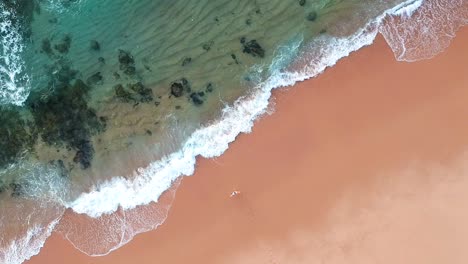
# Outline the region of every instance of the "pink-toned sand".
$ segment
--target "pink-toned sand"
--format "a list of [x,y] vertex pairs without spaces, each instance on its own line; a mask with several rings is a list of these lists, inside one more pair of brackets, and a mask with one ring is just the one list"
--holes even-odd
[[[40,254],[27,264],[82,263],[108,264],[131,263],[147,264],[154,263],[316,263],[336,264],[347,263],[412,263],[468,263],[468,168],[468,93],[468,27],[460,31],[448,50],[431,60],[413,63],[398,63],[381,36],[376,43],[353,54],[319,77],[275,93],[276,112],[258,121],[252,134],[241,135],[225,154],[216,160],[200,159],[195,176],[183,179],[166,222],[156,230],[137,236],[132,242],[105,257],[91,258],[80,253],[58,235],[51,236]],[[230,197],[232,191],[240,191],[238,195]]]

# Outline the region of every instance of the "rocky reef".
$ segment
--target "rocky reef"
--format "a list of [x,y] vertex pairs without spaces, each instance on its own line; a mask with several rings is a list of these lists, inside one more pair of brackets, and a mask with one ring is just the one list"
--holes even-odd
[[68,53],[69,49],[70,49],[71,43],[72,40],[70,35],[65,35],[62,39],[61,41],[54,45],[55,50],[62,54]]
[[127,75],[133,75],[136,73],[135,62],[134,58],[133,57],[128,51],[120,50],[119,49],[118,60],[120,64],[120,70],[124,72]]
[[184,95],[184,93],[190,93],[191,91],[191,87],[187,79],[183,78],[179,79],[181,80],[177,80],[173,82],[172,83],[170,88],[171,94],[175,97],[180,97]]
[[144,86],[142,82],[138,82],[127,85],[126,89],[122,84],[118,84],[114,86],[114,94],[115,98],[116,98],[122,102],[138,104],[139,103],[148,103],[153,101],[153,93],[152,89],[148,88],[149,87]]
[[80,164],[82,169],[90,167],[94,151],[91,141],[91,136],[104,130],[106,125],[103,119],[98,117],[95,110],[87,106],[87,97],[90,87],[81,80],[77,79],[61,87],[45,98],[38,98],[38,94],[33,94],[28,98],[27,105],[33,116],[35,125],[42,140],[49,145],[59,147],[63,146],[70,150],[74,150],[76,153],[73,162]]
[[254,57],[258,57],[263,58],[265,55],[265,51],[261,46],[255,39],[249,41],[248,42],[244,36],[240,41],[243,47],[243,52],[251,55]]
[[0,138],[3,140],[0,140],[0,168],[1,168],[13,162],[17,159],[24,155],[25,152],[31,149],[35,141],[36,135],[32,129],[28,126],[27,122],[20,114],[19,109],[2,107],[0,109]]

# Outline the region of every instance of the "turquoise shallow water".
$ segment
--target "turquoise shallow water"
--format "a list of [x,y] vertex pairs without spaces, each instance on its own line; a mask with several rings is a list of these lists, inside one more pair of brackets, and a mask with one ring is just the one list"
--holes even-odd
[[[377,17],[404,1],[396,0],[287,0],[237,0],[181,0],[175,1],[155,0],[2,0],[0,4],[0,31],[2,38],[0,56],[0,228],[6,234],[0,244],[0,260],[11,256],[11,252],[18,252],[14,257],[31,255],[56,226],[67,208],[106,222],[118,225],[124,210],[116,218],[111,213],[119,209],[133,210],[135,206],[157,200],[179,175],[192,174],[197,154],[209,157],[220,155],[240,132],[249,132],[253,120],[265,112],[271,89],[316,75],[340,58],[372,41],[376,33]],[[87,234],[70,236],[77,247],[89,254],[103,254],[129,240],[136,233],[150,229],[165,219],[169,202],[157,210],[158,220],[136,231],[130,226],[126,238],[116,236],[86,249]],[[99,225],[92,231],[108,234],[122,227]],[[63,219],[66,232],[77,228]],[[407,1],[416,5],[421,1]]]
[[[118,175],[129,175],[133,169],[147,164],[177,150],[194,131],[219,117],[223,108],[271,77],[274,68],[286,68],[294,59],[303,44],[324,35],[347,35],[362,27],[366,22],[398,2],[397,0],[381,1],[246,1],[147,1],[111,0],[97,1],[18,1],[10,0],[2,3],[5,38],[2,52],[6,59],[0,64],[6,73],[2,87],[0,117],[3,140],[0,152],[0,166],[9,169],[1,175],[3,193],[18,195],[31,192],[17,177],[25,178],[24,172],[13,167],[49,168],[70,181],[78,193],[103,180]],[[281,55],[280,63],[270,64]]]

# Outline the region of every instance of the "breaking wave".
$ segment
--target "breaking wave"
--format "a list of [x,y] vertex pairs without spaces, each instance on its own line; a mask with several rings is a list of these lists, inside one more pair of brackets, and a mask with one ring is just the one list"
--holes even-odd
[[8,10],[4,3],[0,2],[0,84],[0,105],[8,104],[21,105],[26,99],[29,94],[28,88],[29,82],[27,75],[24,72],[24,62],[21,56],[23,49],[23,40],[19,31],[21,26],[14,24],[14,15],[12,11]]

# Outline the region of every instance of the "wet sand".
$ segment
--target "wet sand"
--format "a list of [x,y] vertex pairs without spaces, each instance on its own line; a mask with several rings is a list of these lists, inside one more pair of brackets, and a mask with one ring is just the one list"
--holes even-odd
[[[258,121],[251,134],[240,136],[223,156],[214,160],[199,159],[195,177],[184,178],[166,222],[156,230],[137,236],[132,242],[105,257],[93,258],[83,255],[58,235],[51,236],[39,256],[34,257],[28,264],[57,263],[195,263],[457,263],[467,263],[468,255],[464,247],[468,242],[468,207],[466,190],[468,186],[468,120],[468,80],[466,62],[468,58],[468,27],[460,31],[449,49],[432,60],[413,63],[398,63],[380,35],[376,43],[353,54],[317,78],[299,84],[293,89],[277,90],[274,97],[275,113]],[[233,191],[240,191],[233,197],[229,197]]]

